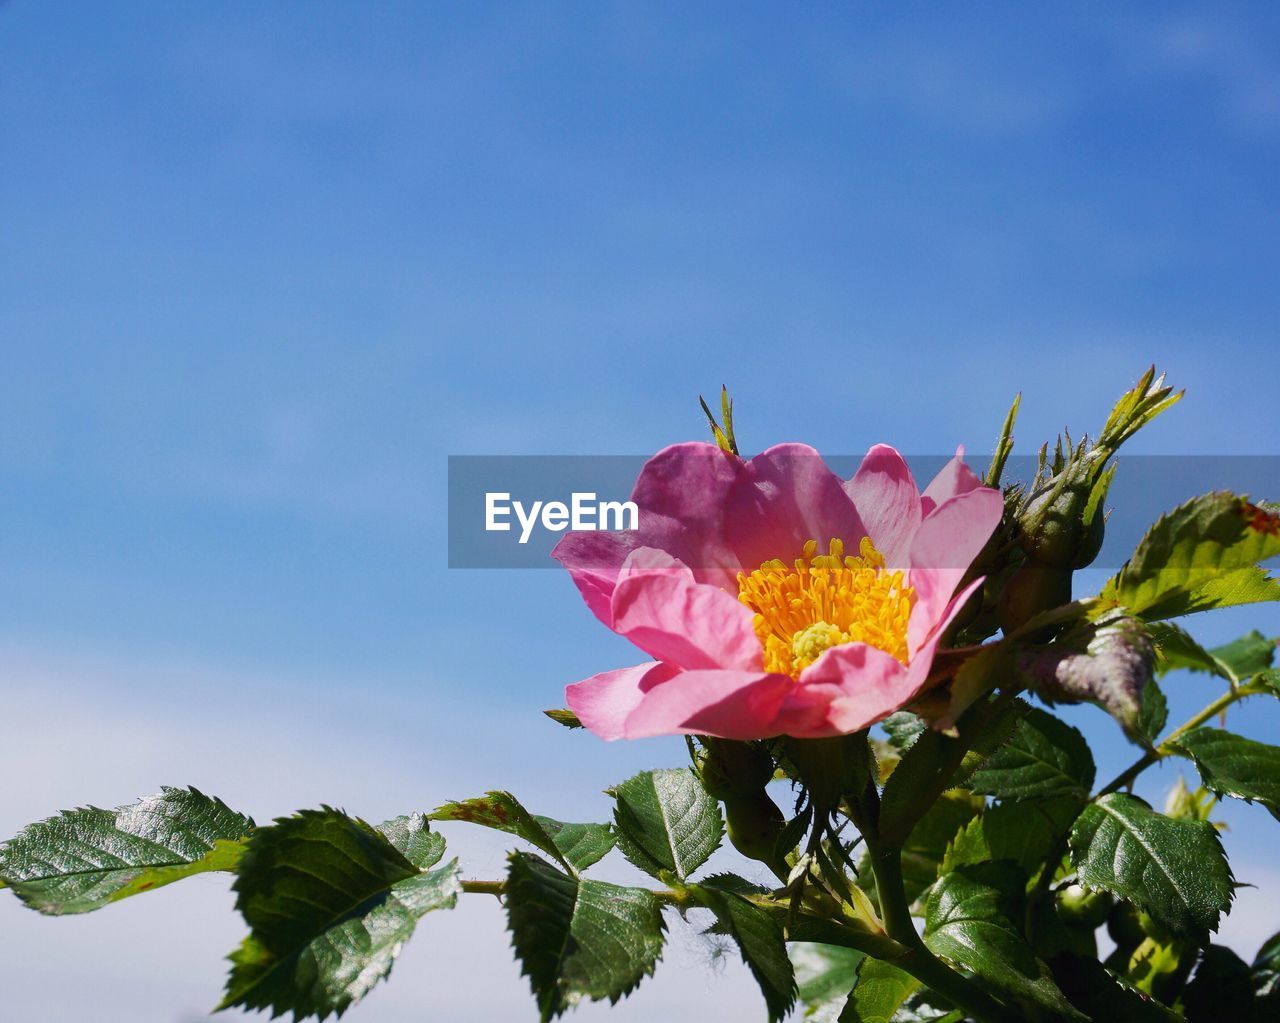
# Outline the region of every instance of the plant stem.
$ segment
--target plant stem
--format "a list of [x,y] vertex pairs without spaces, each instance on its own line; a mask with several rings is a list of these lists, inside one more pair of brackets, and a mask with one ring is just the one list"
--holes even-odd
[[882,915],[888,935],[905,950],[900,955],[887,961],[913,976],[929,988],[948,998],[982,1023],[1023,1023],[1019,1015],[1003,1007],[974,984],[956,972],[935,956],[925,945],[916,929],[905,892],[901,864],[901,849],[895,845],[882,843],[865,835],[867,841]]
[[[1168,735],[1159,745],[1142,756],[1114,779],[1098,791],[1093,800],[1131,785],[1142,772],[1159,761],[1173,754],[1172,744],[1185,733],[1203,724],[1243,698],[1265,692],[1265,687],[1255,684],[1234,687],[1212,702]],[[1048,856],[1045,866],[1027,900],[1026,921],[1028,936],[1032,932],[1035,912],[1038,906],[1049,894],[1058,864],[1068,850],[1068,836],[1063,835]]]
[[875,877],[882,918],[886,932],[896,941],[909,948],[921,947],[922,943],[910,913],[910,908],[906,897],[901,864],[901,849],[897,846],[868,841],[871,864]]
[[1172,746],[1184,733],[1200,726],[1244,698],[1266,692],[1266,687],[1256,682],[1231,689],[1215,700],[1171,733],[1155,748],[1147,752],[1098,792],[1098,796],[1109,794],[1129,785],[1147,768],[1174,753]]
[[1001,1005],[970,981],[954,971],[921,945],[892,964],[912,975],[928,988],[953,1002],[980,1023],[1027,1023],[1022,1015]]

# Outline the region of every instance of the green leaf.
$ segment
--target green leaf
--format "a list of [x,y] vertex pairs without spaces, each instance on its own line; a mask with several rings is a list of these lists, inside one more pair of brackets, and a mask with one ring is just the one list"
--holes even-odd
[[514,852],[509,855],[506,904],[513,945],[533,991],[544,1023],[586,998],[616,1002],[653,973],[661,953],[665,930],[658,901],[650,891],[569,876],[534,854]]
[[799,1001],[805,1005],[805,1018],[813,1023],[835,1023],[857,978],[859,965],[864,959],[863,953],[843,946],[798,941],[788,944],[787,950],[796,978]]
[[1017,721],[1028,708],[1019,701],[1007,705],[998,698],[989,698],[967,709],[957,723],[957,736],[930,729],[923,731],[903,754],[900,762],[885,783],[880,814],[881,838],[887,842],[903,842],[927,807],[931,806],[942,792],[964,783],[973,770],[1010,736]]
[[1025,881],[1023,874],[1004,863],[962,867],[942,876],[931,891],[927,902],[925,944],[936,954],[973,973],[983,985],[999,995],[1020,1004],[1036,1006],[1072,1020],[1086,1021],[1057,987],[1047,966],[1037,957],[1012,921],[1023,917],[1021,901]]
[[1152,745],[1162,732],[1168,722],[1168,700],[1156,679],[1151,679],[1145,685],[1135,729],[1136,734],[1148,745]]
[[974,791],[1006,799],[1022,800],[1067,795],[1086,798],[1094,781],[1095,765],[1087,743],[1080,732],[1046,711],[1034,707],[1017,724],[1009,741],[992,755],[971,777],[970,786]]
[[1218,663],[1225,665],[1236,679],[1243,679],[1272,667],[1275,658],[1277,641],[1254,630],[1226,644],[1213,648],[1209,652]]
[[387,975],[420,918],[435,909],[452,908],[461,889],[456,861],[436,870],[422,870],[435,864],[443,852],[443,842],[427,837],[425,819],[388,821],[383,833],[360,820],[326,807],[282,819],[253,833],[240,864],[235,885],[238,907],[252,931],[230,958],[233,963],[221,1009],[236,1006],[321,1018],[341,1013]]
[[1082,886],[1108,891],[1135,904],[1176,933],[1199,939],[1218,926],[1219,917],[1230,907],[1234,882],[1216,830],[1208,821],[1175,820],[1157,813],[1136,797],[1112,792],[1086,807],[1074,825],[1070,839],[1071,856]]
[[1278,696],[1280,696],[1280,669],[1272,669],[1259,673],[1250,683],[1263,685],[1270,688]]
[[458,802],[448,802],[428,815],[435,821],[465,821],[508,833],[521,838],[552,857],[572,873],[590,866],[604,856],[613,847],[613,837],[607,825],[593,824],[568,824],[529,813],[511,793],[503,791],[490,791],[483,796]]
[[[912,830],[903,846],[901,860],[905,894],[909,902],[913,902],[937,879],[939,868],[949,845],[982,808],[983,799],[962,790],[953,790],[943,794],[925,814]],[[860,866],[860,877],[870,882],[874,876],[868,866]]]
[[378,826],[378,831],[413,865],[421,869],[429,868],[439,861],[445,849],[444,836],[430,830],[428,819],[419,813],[394,818]]
[[1235,1023],[1263,1023],[1263,1015],[1257,1013],[1253,977],[1249,966],[1232,950],[1218,945],[1210,945],[1205,950],[1193,978],[1182,992],[1181,999],[1188,1023],[1218,1023],[1223,1020]]
[[908,749],[923,732],[927,730],[927,725],[923,718],[913,713],[906,711],[898,711],[881,722],[881,726],[888,736],[890,744],[900,752]]
[[1098,1023],[1180,1023],[1182,1017],[1110,972],[1094,957],[1065,953],[1052,960],[1055,979],[1072,1004]]
[[615,837],[610,825],[591,823],[565,823],[540,815],[534,815],[534,819],[552,839],[556,846],[568,861],[581,872],[601,859],[615,847]]
[[1280,820],[1280,748],[1245,738],[1224,730],[1208,727],[1202,727],[1183,734],[1173,745],[1174,749],[1194,760],[1205,786],[1216,793],[1262,804]]
[[696,904],[713,911],[721,931],[733,939],[744,961],[757,981],[765,1000],[770,1021],[781,1020],[795,1003],[796,983],[781,927],[770,915],[742,896],[703,885],[689,885],[683,890]]
[[1099,611],[1120,606],[1151,621],[1222,607],[1280,599],[1280,584],[1257,565],[1280,552],[1280,517],[1230,492],[1216,492],[1188,501],[1160,519],[1144,536],[1130,560],[1105,586],[1099,596]]
[[611,792],[616,800],[615,829],[619,848],[633,864],[656,878],[666,871],[685,879],[702,865],[722,841],[724,826],[718,802],[706,793],[695,774],[690,769],[668,769],[641,773],[615,787]]
[[1265,942],[1256,956],[1251,968],[1259,1009],[1265,1011],[1269,1010],[1271,1014],[1268,1018],[1273,1019],[1280,1017],[1280,933],[1277,933]]
[[242,840],[253,827],[253,821],[194,789],[164,787],[161,792],[112,811],[91,807],[72,810],[30,825],[0,848],[0,877],[27,906],[48,914],[82,913],[204,871],[233,871],[243,850]]
[[1211,674],[1236,683],[1267,669],[1273,664],[1276,648],[1276,640],[1267,638],[1255,630],[1228,643],[1206,650],[1178,625],[1168,622],[1152,622],[1147,624],[1147,629],[1157,647],[1159,655],[1157,667],[1161,673],[1178,668]]
[[839,1018],[839,1023],[891,1023],[911,996],[920,989],[920,982],[909,974],[882,960],[866,958],[858,969],[857,981]]
[[1196,641],[1185,629],[1173,622],[1155,621],[1146,623],[1146,629],[1157,647],[1156,673],[1162,675],[1171,670],[1182,669],[1216,675],[1225,679],[1232,678],[1230,669]]
[[1082,803],[1076,796],[1059,796],[1021,802],[1006,802],[992,805],[957,834],[945,854],[940,869],[944,874],[961,866],[1000,860],[1010,860],[1030,874],[1038,868],[1056,847],[1082,808]]

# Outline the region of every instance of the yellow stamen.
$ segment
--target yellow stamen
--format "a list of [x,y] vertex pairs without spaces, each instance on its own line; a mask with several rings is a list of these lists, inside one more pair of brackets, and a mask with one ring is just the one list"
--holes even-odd
[[845,556],[843,541],[831,538],[827,554],[819,554],[817,540],[807,541],[802,555],[789,566],[780,560],[770,560],[751,573],[738,573],[739,599],[755,613],[754,628],[764,648],[764,670],[797,677],[827,649],[844,643],[865,642],[907,663],[907,625],[916,592],[905,583],[903,571],[888,571],[883,557],[866,536],[859,545],[860,556]]

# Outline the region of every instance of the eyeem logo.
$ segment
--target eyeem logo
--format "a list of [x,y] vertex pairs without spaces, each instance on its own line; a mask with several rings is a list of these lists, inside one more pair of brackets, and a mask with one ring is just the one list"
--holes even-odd
[[638,529],[638,508],[634,502],[598,501],[595,492],[572,492],[569,504],[559,501],[534,501],[529,507],[520,501],[513,501],[509,492],[486,492],[485,499],[486,514],[485,527],[487,532],[509,531],[513,528],[510,518],[513,514],[520,527],[519,544],[526,544],[535,526],[539,524],[548,531],[559,532],[567,528],[578,531]]

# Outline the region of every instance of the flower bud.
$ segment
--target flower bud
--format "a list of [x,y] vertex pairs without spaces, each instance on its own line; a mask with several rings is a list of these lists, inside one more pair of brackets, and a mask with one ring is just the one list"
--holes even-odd
[[1085,472],[1078,472],[1063,482],[1061,486],[1054,486],[1031,498],[1018,519],[1022,530],[1021,545],[1032,562],[1063,569],[1079,569],[1091,564],[1102,547],[1106,520],[1098,506],[1111,480],[1108,472],[1100,486]]
[[861,796],[872,777],[874,764],[866,731],[846,735],[819,739],[788,739],[785,748],[787,757],[794,766],[799,779],[808,791],[816,809],[820,812],[829,812],[837,806],[842,798]]
[[998,608],[1000,625],[1007,635],[1041,613],[1070,602],[1072,591],[1072,570],[1028,560],[1016,571],[1000,594]]
[[751,797],[762,791],[774,775],[775,765],[772,757],[758,744],[707,737],[700,740],[701,746],[694,752],[694,766],[705,790],[713,797],[726,802],[736,798]]
[[764,790],[760,789],[750,796],[732,796],[724,800],[726,816],[726,832],[733,846],[744,856],[773,866],[782,862],[779,840],[785,827],[785,819],[781,811]]
[[1106,922],[1114,901],[1109,893],[1101,891],[1090,891],[1077,884],[1072,884],[1058,892],[1057,896],[1058,912],[1061,919],[1066,923],[1096,928]]

